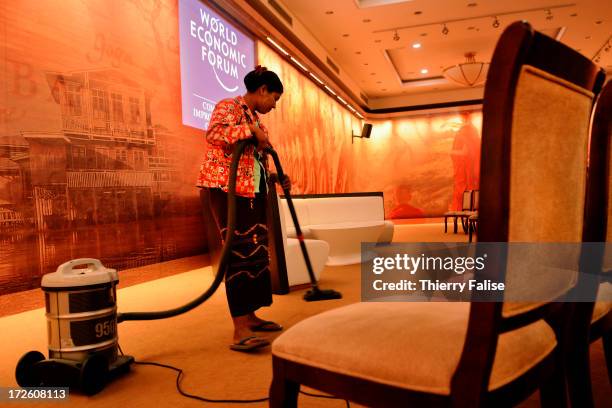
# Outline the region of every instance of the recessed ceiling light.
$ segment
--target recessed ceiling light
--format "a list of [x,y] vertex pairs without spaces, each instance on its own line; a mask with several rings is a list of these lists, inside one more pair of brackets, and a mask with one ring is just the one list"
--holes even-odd
[[368,63],[364,63],[365,66],[366,64],[366,66],[370,64]]
[[349,37],[349,34],[347,33],[341,35],[344,37]]
[[361,51],[356,51],[355,54],[360,55],[361,53]]
[[468,2],[467,7],[476,7],[478,4],[474,2],[473,3],[469,3]]
[[375,75],[375,73],[373,72],[371,73],[369,74],[371,75]]
[[387,89],[385,88],[383,88],[382,91],[387,91]]
[[421,74],[427,74],[429,72],[428,69],[424,69],[426,68],[420,70]]
[[326,11],[325,14],[329,15],[334,14],[334,11],[328,10],[330,11]]
[[422,13],[422,11],[416,11],[415,10],[414,15],[421,15]]
[[289,55],[287,51],[285,50],[278,44],[272,39],[270,37],[266,37],[268,41],[272,44],[280,51],[285,55]]
[[585,39],[587,40],[591,39],[591,36],[586,36]]
[[420,36],[424,37],[428,35],[427,33],[421,33]]
[[421,43],[420,43],[416,42],[418,43],[413,43],[412,46],[412,48],[416,49],[421,48]]
[[595,24],[599,24],[598,25],[603,23],[601,22],[603,21],[599,20],[595,22]]
[[371,22],[371,19],[363,19],[362,21],[363,23],[367,23]]
[[574,13],[570,14],[570,17],[576,17],[579,15],[577,13]]
[[383,82],[381,81],[377,81],[377,84],[381,84]]
[[296,59],[295,58],[291,56],[290,59],[297,65],[301,68],[306,71],[308,71],[306,67]]
[[477,27],[473,26],[469,26],[468,28],[467,26],[467,30],[473,30]]
[[379,43],[383,40],[380,39],[378,39],[374,41],[376,42],[374,43]]

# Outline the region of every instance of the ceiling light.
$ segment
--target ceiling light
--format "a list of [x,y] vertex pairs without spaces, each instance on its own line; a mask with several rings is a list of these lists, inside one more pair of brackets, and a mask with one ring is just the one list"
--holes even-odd
[[308,70],[306,67],[293,57],[290,57],[291,60],[297,65],[305,71],[309,71]]
[[341,96],[337,96],[337,99],[343,103],[343,104],[347,105],[347,103]]
[[468,2],[467,7],[476,7],[477,5],[477,3],[473,2],[475,3],[469,3]]
[[349,37],[349,34],[347,33],[341,35],[344,37]]
[[412,48],[416,49],[421,48],[421,43],[414,43],[413,45],[412,43]]
[[492,25],[494,28],[498,28],[500,26],[500,22],[497,16],[495,16]]
[[285,51],[282,47],[269,37],[266,37],[269,42],[285,55],[289,55],[287,51]]
[[325,14],[330,15],[334,13],[334,11],[328,10],[330,11],[326,11]]
[[476,61],[474,51],[465,53],[466,62],[451,66],[443,70],[443,74],[447,79],[462,85],[471,87],[483,83],[486,79],[489,66],[489,63],[479,62]]
[[335,95],[337,94],[330,88],[326,85],[324,85],[324,88],[332,94]]
[[416,11],[415,10],[414,15],[421,15],[422,13],[422,11]]
[[549,9],[547,9],[546,18],[546,20],[552,20],[554,16],[553,15],[551,10]]
[[316,76],[311,72],[308,74],[317,82],[322,85],[324,85],[324,82]]
[[449,33],[449,29],[447,27],[445,22],[443,25],[442,33],[443,35],[447,35]]
[[395,41],[399,41],[400,39],[399,35],[398,34],[397,29],[394,33],[393,40]]
[[363,19],[362,21],[363,23],[367,23],[371,22],[371,19]]
[[424,69],[426,68],[420,70],[421,74],[427,74],[429,72],[428,69]]

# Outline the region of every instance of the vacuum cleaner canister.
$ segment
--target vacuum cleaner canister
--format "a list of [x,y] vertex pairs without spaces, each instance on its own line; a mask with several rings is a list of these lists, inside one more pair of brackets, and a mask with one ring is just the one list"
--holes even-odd
[[44,275],[41,285],[45,293],[46,314],[49,340],[49,357],[83,361],[88,354],[94,352],[104,354],[110,362],[117,357],[116,286],[118,279],[116,270],[105,268],[98,259],[76,259],[60,265],[56,272]]
[[49,360],[45,360],[44,355],[36,351],[27,352],[18,363],[16,371],[17,382],[21,386],[64,386],[78,388],[88,394],[94,394],[102,389],[111,374],[127,371],[133,359],[131,356],[118,356],[116,289],[118,278],[116,270],[105,268],[98,259],[83,258],[70,261],[59,266],[56,272],[44,275],[41,284],[45,297],[48,337]]

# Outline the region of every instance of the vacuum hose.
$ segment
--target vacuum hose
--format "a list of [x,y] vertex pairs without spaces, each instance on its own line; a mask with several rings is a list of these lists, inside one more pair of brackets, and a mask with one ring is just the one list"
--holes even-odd
[[204,302],[213,295],[223,280],[225,271],[224,266],[228,261],[234,236],[236,217],[236,196],[235,198],[237,172],[239,160],[250,140],[245,140],[237,143],[233,153],[233,159],[231,163],[228,186],[228,208],[227,229],[225,243],[220,254],[218,271],[211,285],[205,292],[195,299],[188,303],[180,307],[163,311],[151,312],[141,312],[119,313],[117,317],[118,323],[130,320],[155,320],[173,317],[191,310]]
[[[255,142],[251,139],[237,142],[233,152],[228,184],[228,205],[227,228],[225,242],[220,254],[218,271],[210,287],[201,295],[185,305],[170,310],[151,312],[140,312],[118,313],[117,322],[136,320],[155,320],[173,317],[191,310],[200,305],[212,296],[224,279],[225,267],[229,259],[234,236],[236,217],[236,179],[239,160],[248,144]],[[341,293],[331,290],[323,290],[319,289],[315,278],[294,207],[288,189],[284,189],[284,191],[296,230],[311,282],[312,288],[304,296],[304,300],[311,301],[341,298]],[[284,174],[277,153],[271,148],[266,148],[267,152],[272,155],[280,180],[284,180]]]

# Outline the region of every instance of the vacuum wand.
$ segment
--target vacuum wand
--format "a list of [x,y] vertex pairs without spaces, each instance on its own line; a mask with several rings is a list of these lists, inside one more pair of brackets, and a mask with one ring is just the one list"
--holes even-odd
[[[303,298],[307,301],[315,301],[337,299],[343,298],[342,297],[341,293],[331,289],[325,290],[319,288],[312,267],[304,239],[293,203],[289,189],[283,187],[283,190],[296,232],[297,238],[299,242],[311,283],[311,289],[307,291]],[[272,148],[269,147],[264,150],[272,156],[281,184],[285,177],[280,161],[277,154]]]

